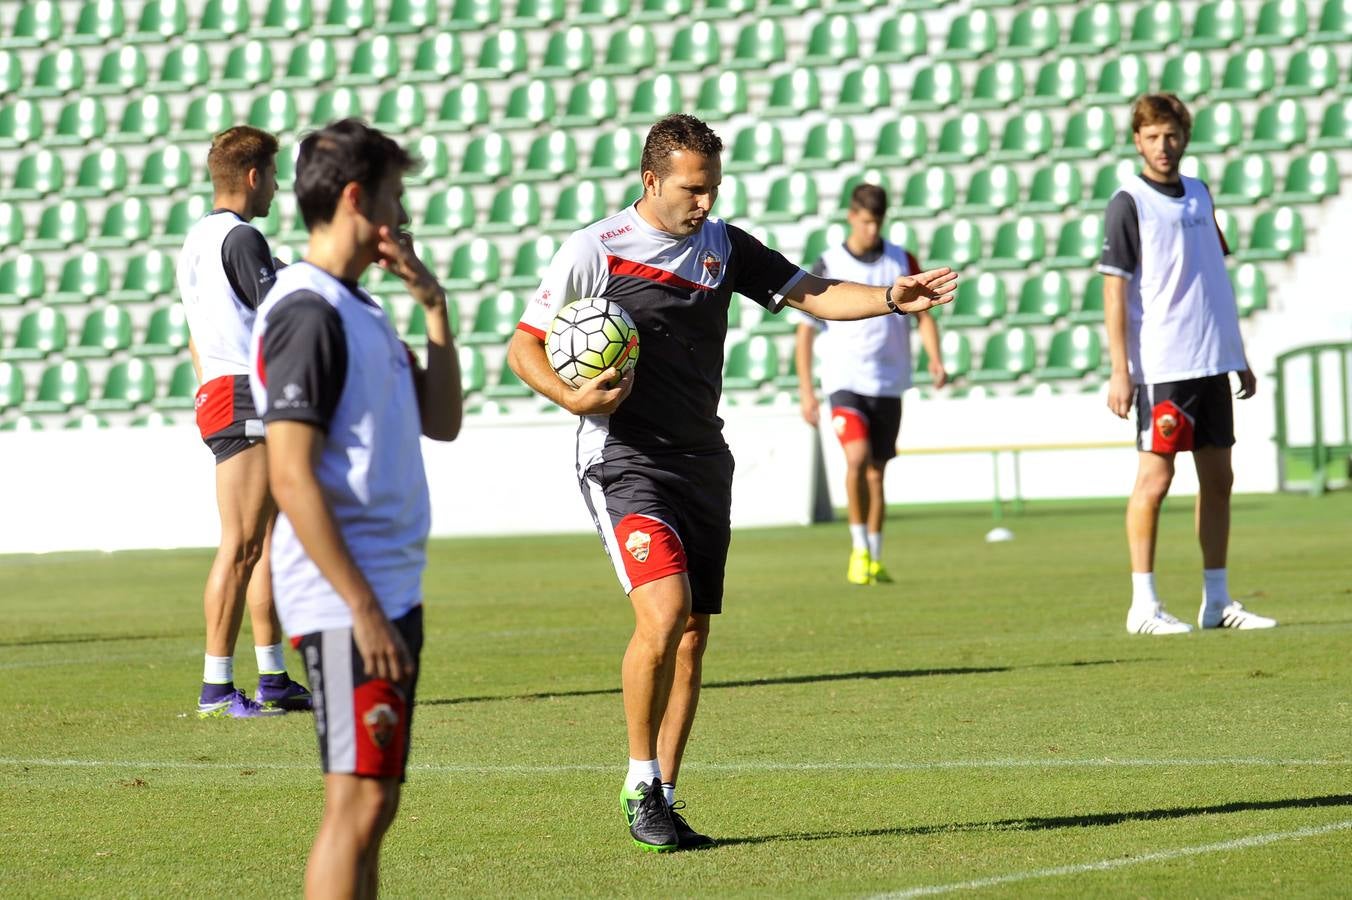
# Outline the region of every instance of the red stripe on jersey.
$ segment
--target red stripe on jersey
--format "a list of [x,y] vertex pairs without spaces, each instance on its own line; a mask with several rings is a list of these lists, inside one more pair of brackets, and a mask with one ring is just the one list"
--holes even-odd
[[265,366],[265,362],[263,354],[263,340],[260,335],[257,357],[257,362],[256,367],[259,380],[266,389],[267,381]]
[[518,322],[517,329],[525,332],[543,341],[546,339],[546,333],[542,330],[535,327],[524,322]]
[[639,514],[628,514],[615,525],[615,535],[620,548],[623,564],[632,589],[666,576],[686,572],[688,568],[686,554],[679,538],[671,528],[659,520]]
[[196,418],[201,436],[205,439],[231,426],[235,420],[234,394],[235,390],[235,375],[224,375],[211,380],[200,386],[195,396]]
[[651,266],[614,256],[607,256],[609,272],[612,276],[628,276],[693,290],[712,291],[713,287],[694,283],[674,273]]
[[407,706],[400,691],[390,681],[370,680],[356,687],[353,692],[353,708],[356,756],[353,774],[371,777],[398,777],[402,774],[408,733]]

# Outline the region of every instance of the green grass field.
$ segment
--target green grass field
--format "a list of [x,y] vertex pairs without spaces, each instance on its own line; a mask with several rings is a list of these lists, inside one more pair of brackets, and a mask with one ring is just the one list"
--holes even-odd
[[[1346,896],[1352,841],[1352,542],[1352,495],[1236,498],[1230,584],[1237,598],[1282,622],[1276,631],[1130,638],[1122,628],[1129,588],[1119,502],[1036,504],[1010,523],[1017,540],[988,546],[986,506],[895,509],[885,555],[899,584],[853,589],[842,579],[848,544],[843,525],[741,532],[734,539],[725,615],[717,620],[706,665],[707,689],[679,789],[692,823],[724,841],[712,852],[655,857],[631,847],[615,801],[626,758],[617,671],[632,619],[594,536],[435,542],[428,574],[428,624],[411,772],[398,820],[387,839],[381,879],[386,896],[905,896],[952,891],[983,896]],[[304,714],[263,721],[200,721],[190,716],[201,668],[200,589],[210,556],[206,551],[0,558],[0,897],[295,897],[323,797],[311,722]],[[1163,515],[1158,577],[1164,599],[1181,618],[1194,619],[1201,581],[1189,501],[1180,498]],[[255,669],[245,636],[236,680],[252,689]]]

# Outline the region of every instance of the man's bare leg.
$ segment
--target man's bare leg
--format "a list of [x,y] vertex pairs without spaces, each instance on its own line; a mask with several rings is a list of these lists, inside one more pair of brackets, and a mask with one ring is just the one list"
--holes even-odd
[[391,822],[398,804],[400,789],[398,779],[329,773],[325,775],[325,801],[323,817],[310,854],[305,873],[305,896],[311,900],[335,898],[375,898],[378,885],[378,860],[381,841]]
[[664,783],[675,785],[683,756],[697,710],[702,680],[702,658],[707,647],[711,615],[705,614],[692,614],[688,618],[677,649],[674,676],[665,712],[658,731],[657,752]]
[[1157,539],[1159,513],[1172,482],[1175,469],[1174,455],[1140,451],[1138,455],[1138,475],[1127,507],[1126,524],[1132,575],[1132,604],[1127,617],[1128,632],[1139,634],[1184,634],[1191,629],[1164,611],[1155,588],[1153,569]]

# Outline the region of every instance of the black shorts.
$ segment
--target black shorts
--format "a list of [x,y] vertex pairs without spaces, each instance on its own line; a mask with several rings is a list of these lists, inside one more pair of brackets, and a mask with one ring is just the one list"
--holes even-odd
[[404,779],[410,746],[410,735],[419,660],[423,641],[423,613],[420,605],[392,623],[404,639],[415,663],[413,678],[401,684],[369,678],[349,627],[302,635],[297,643],[305,662],[312,696],[322,770],[329,773]]
[[902,405],[900,397],[871,397],[840,389],[830,394],[832,425],[842,445],[857,440],[869,441],[871,460],[877,463],[885,462],[895,457],[900,426]]
[[730,510],[734,462],[730,450],[704,454],[626,455],[621,459],[594,464],[584,474],[579,483],[603,544],[626,594],[641,585],[669,575],[685,572],[690,583],[693,613],[716,614],[722,611],[724,575],[730,539]]
[[1201,378],[1149,385],[1138,385],[1136,389],[1136,407],[1138,431],[1137,445],[1140,451],[1169,454],[1206,447],[1229,448],[1235,444],[1233,404],[1228,373]]
[[218,465],[264,438],[264,426],[254,406],[248,375],[226,375],[210,380],[199,387],[195,399],[197,424],[204,443],[212,450]]

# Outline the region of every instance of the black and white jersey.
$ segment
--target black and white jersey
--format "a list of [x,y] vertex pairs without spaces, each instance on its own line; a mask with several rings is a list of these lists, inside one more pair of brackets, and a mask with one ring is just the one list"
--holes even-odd
[[517,327],[544,340],[556,312],[569,301],[604,296],[627,310],[640,334],[640,354],[633,391],[611,416],[584,417],[579,434],[578,461],[581,472],[594,462],[630,451],[702,453],[726,448],[717,411],[721,392],[728,309],[733,292],[740,293],[775,313],[783,307],[786,294],[805,272],[737,227],[711,217],[693,236],[674,236],[649,225],[633,206],[572,234],[559,250]]

